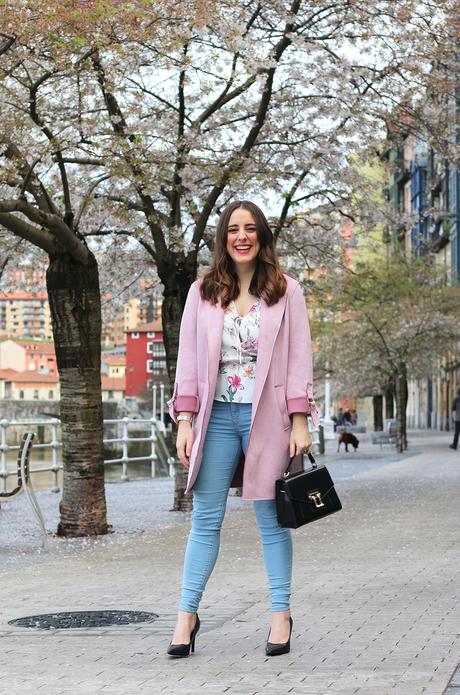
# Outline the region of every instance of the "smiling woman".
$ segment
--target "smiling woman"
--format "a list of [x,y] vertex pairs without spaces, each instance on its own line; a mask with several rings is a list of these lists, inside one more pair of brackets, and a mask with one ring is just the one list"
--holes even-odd
[[197,611],[204,589],[218,556],[221,529],[229,487],[242,487],[242,498],[253,502],[260,533],[270,592],[272,611],[271,630],[265,653],[272,656],[289,652],[292,626],[290,608],[292,545],[290,530],[278,526],[275,501],[275,482],[284,472],[289,456],[295,457],[294,468],[302,471],[302,453],[311,450],[312,442],[306,415],[311,414],[314,425],[319,423],[312,397],[312,363],[307,311],[299,283],[283,273],[278,261],[272,232],[263,212],[251,201],[235,201],[222,212],[217,226],[213,264],[204,277],[191,285],[181,323],[179,351],[173,396],[168,404],[171,417],[179,421],[176,445],[178,457],[188,470],[187,491],[194,489],[192,525],[186,549],[181,597],[177,623],[168,651],[171,656],[188,656],[194,649],[196,635],[200,627]]
[[260,244],[258,240],[256,221],[251,212],[247,209],[240,207],[234,210],[230,217],[227,232],[227,253],[234,262],[249,263],[253,262],[257,257],[260,250]]

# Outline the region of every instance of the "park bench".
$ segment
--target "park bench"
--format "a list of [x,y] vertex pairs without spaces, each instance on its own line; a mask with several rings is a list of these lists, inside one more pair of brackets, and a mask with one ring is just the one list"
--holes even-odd
[[372,444],[380,444],[381,449],[384,444],[396,444],[398,434],[399,430],[399,424],[397,420],[393,419],[385,420],[384,426],[384,430],[381,432],[374,432],[372,435]]
[[32,432],[26,432],[23,437],[18,454],[17,461],[17,486],[11,491],[0,492],[0,501],[3,499],[10,499],[18,495],[21,491],[25,490],[30,504],[42,534],[42,546],[44,550],[48,550],[48,546],[45,526],[43,516],[37,501],[31,484],[29,464],[33,440],[36,435]]

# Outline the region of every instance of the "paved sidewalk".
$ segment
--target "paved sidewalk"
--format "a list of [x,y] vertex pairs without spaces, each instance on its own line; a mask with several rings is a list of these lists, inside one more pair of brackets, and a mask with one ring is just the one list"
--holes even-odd
[[[150,481],[110,487],[109,494],[120,500],[124,489],[143,489],[142,510],[130,505],[136,523],[124,513],[120,523],[121,532],[97,541],[64,541],[53,538],[49,555],[37,552],[38,536],[31,525],[20,543],[20,557],[13,557],[11,533],[1,534],[20,511],[21,499],[0,511],[0,556],[8,561],[0,567],[0,694],[16,695],[44,693],[50,695],[106,693],[117,695],[140,693],[258,695],[322,695],[328,693],[368,695],[442,695],[460,660],[460,523],[460,453],[448,449],[448,434],[412,435],[410,455],[402,457],[366,444],[355,453],[325,456],[345,508],[338,514],[293,532],[295,555],[292,612],[295,621],[290,655],[266,659],[263,651],[269,624],[268,593],[252,505],[232,496],[222,532],[221,553],[200,608],[202,627],[197,638],[195,655],[183,660],[171,660],[164,654],[174,625],[183,558],[190,516],[170,512],[170,481]],[[8,619],[47,612],[110,609],[152,610],[160,615],[155,623],[114,628],[42,631],[11,627]],[[148,513],[149,490],[154,521],[146,533],[140,533]],[[452,679],[449,694],[455,695],[457,678]],[[117,525],[117,510],[112,510],[112,524]],[[52,499],[42,492],[40,503]]]

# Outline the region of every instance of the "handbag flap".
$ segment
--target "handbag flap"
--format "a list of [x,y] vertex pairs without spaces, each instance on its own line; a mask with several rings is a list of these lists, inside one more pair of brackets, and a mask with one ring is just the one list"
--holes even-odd
[[316,492],[320,492],[322,497],[326,496],[334,486],[331,476],[325,466],[318,466],[317,468],[295,474],[285,479],[283,487],[291,500],[310,504],[312,502],[307,496]]

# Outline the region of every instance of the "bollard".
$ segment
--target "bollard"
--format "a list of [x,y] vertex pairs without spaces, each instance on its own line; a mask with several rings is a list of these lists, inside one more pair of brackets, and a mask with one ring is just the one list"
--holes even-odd
[[325,444],[324,429],[323,425],[319,425],[319,454],[324,454],[325,452]]

